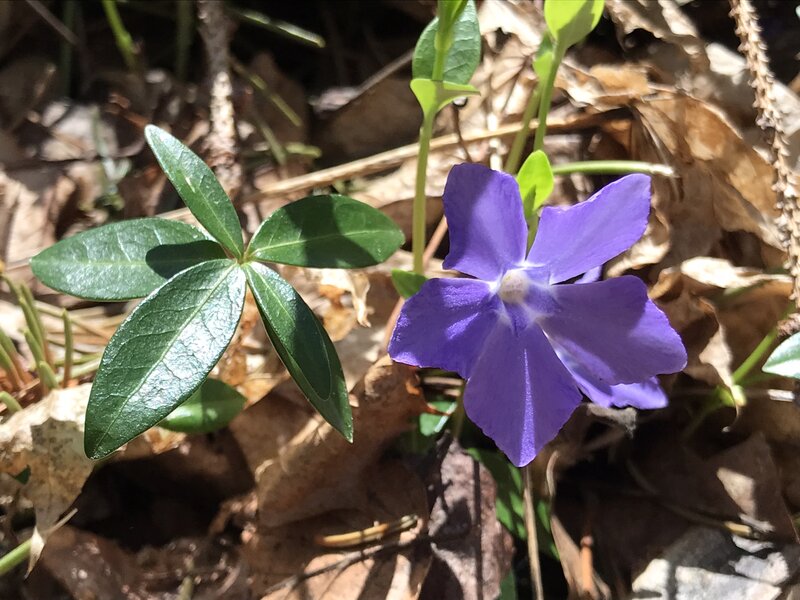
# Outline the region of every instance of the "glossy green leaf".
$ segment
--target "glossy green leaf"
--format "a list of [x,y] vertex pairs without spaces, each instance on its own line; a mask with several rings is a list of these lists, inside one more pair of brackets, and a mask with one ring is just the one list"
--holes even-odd
[[602,14],[604,4],[603,0],[545,0],[544,5],[545,18],[549,31],[557,41],[558,45],[564,50],[585,38],[596,26]]
[[523,202],[524,212],[526,220],[530,219],[533,214],[542,206],[554,188],[554,178],[548,157],[543,151],[537,150],[529,155],[520,169],[516,177]]
[[104,352],[90,395],[85,424],[85,452],[91,458],[102,458],[160,421],[194,393],[220,358],[234,334],[244,304],[245,278],[241,268],[230,259],[207,261],[181,272],[144,300],[119,327]]
[[455,84],[447,82],[436,82],[429,79],[414,79],[410,82],[410,86],[420,105],[424,113],[431,111],[435,113],[439,112],[443,107],[458,98],[480,93],[474,86],[467,84]]
[[399,294],[404,298],[408,298],[417,293],[423,284],[428,279],[424,275],[409,271],[397,269],[393,269],[391,273],[392,280],[395,287]]
[[223,249],[198,229],[185,223],[157,218],[145,218],[114,223],[86,231],[60,241],[31,259],[32,271],[40,281],[54,289],[77,297],[101,301],[116,301],[144,297],[180,271],[205,261],[225,257]]
[[328,422],[348,440],[352,442],[352,416],[342,368],[332,342],[318,319],[296,291],[274,271],[259,263],[245,263],[244,268],[248,283],[259,309],[269,337],[285,366],[301,390],[316,409]]
[[[453,26],[450,46],[446,51],[446,55],[442,80],[457,84],[468,84],[480,61],[481,47],[481,37],[474,0],[468,0]],[[436,54],[436,38],[439,25],[438,16],[427,26],[420,36],[415,48],[412,64],[412,78],[417,79],[433,79]]]
[[233,387],[217,379],[206,379],[198,390],[186,401],[175,409],[164,419],[159,423],[160,427],[174,431],[195,434],[213,432],[226,426],[243,408],[247,399]]
[[263,222],[254,236],[248,248],[248,255],[259,260],[309,267],[326,268],[358,268],[377,264],[389,258],[405,241],[404,235],[391,219],[373,207],[348,197],[337,195],[322,195],[303,198],[278,209]]
[[797,379],[800,379],[800,332],[788,338],[779,345],[768,358],[763,367],[764,372]]
[[437,13],[440,20],[449,23],[453,23],[455,21],[467,4],[467,0],[438,0],[437,7]]
[[191,212],[209,233],[236,257],[241,258],[244,249],[241,227],[235,210],[230,200],[211,170],[199,157],[177,139],[159,128],[149,124],[145,129],[145,137],[163,170]]

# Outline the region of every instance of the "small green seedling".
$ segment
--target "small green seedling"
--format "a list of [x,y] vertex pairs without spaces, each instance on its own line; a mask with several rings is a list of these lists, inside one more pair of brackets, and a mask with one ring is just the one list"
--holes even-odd
[[272,344],[298,386],[321,415],[348,440],[352,440],[352,419],[341,364],[325,329],[296,291],[264,262],[314,267],[358,268],[376,264],[388,258],[404,241],[403,234],[390,219],[372,207],[341,195],[311,196],[276,210],[262,225],[246,247],[235,208],[207,165],[173,136],[154,126],[147,126],[145,136],[164,171],[205,232],[188,224],[157,218],[128,220],[87,231],[55,244],[30,260],[33,273],[45,284],[61,292],[92,300],[119,301],[146,296],[117,330],[105,350],[90,395],[85,428],[85,452],[91,458],[100,459],[164,419],[198,390],[229,344],[239,323],[247,287],[251,290]]

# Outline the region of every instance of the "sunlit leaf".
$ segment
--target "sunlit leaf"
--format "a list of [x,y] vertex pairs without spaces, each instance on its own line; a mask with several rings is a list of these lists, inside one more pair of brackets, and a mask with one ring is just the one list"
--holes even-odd
[[547,156],[542,150],[536,150],[525,160],[516,177],[520,189],[526,220],[530,218],[544,203],[554,188],[554,176]]
[[278,209],[262,223],[252,240],[248,249],[248,255],[260,260],[301,266],[323,268],[358,268],[377,264],[389,258],[405,241],[404,235],[391,219],[373,207],[348,197],[337,195],[320,195],[301,199]]
[[165,173],[191,212],[209,233],[236,257],[241,258],[244,249],[241,227],[235,210],[230,200],[211,170],[198,156],[173,136],[152,125],[145,127],[145,137]]
[[797,379],[800,379],[800,333],[796,333],[781,343],[768,358],[763,367],[763,371],[769,373]]
[[[468,0],[453,25],[449,48],[443,49],[446,53],[442,80],[457,84],[468,84],[480,61],[481,45],[480,31],[474,1]],[[420,36],[415,48],[412,64],[412,78],[417,79],[433,79],[433,73],[436,56],[436,37],[439,26],[438,16],[427,26]]]
[[297,292],[274,271],[259,263],[245,263],[244,268],[248,283],[259,309],[269,337],[285,366],[301,390],[316,409],[329,423],[347,439],[352,441],[352,416],[342,368],[334,347],[322,325]]
[[604,4],[603,0],[545,0],[544,5],[545,19],[549,30],[556,40],[563,51],[585,38],[596,26],[602,14]]
[[468,84],[454,84],[447,82],[436,82],[429,79],[414,79],[410,82],[410,86],[420,105],[424,113],[428,113],[429,111],[438,112],[445,106],[458,98],[471,95],[478,94],[479,90]]
[[106,348],[92,388],[86,416],[85,451],[90,458],[102,458],[159,422],[193,394],[217,362],[232,338],[240,317],[244,302],[245,278],[241,268],[231,260],[223,259],[206,262],[181,272],[144,300],[119,327]]
[[144,297],[180,271],[204,261],[226,257],[223,249],[195,227],[181,222],[155,218],[143,218],[114,223],[86,231],[60,241],[31,259],[31,268],[38,279],[53,289],[81,298],[103,301],[116,301]]

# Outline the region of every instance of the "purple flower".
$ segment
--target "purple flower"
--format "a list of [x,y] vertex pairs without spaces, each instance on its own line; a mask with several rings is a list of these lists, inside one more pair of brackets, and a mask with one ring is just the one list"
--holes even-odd
[[388,349],[393,360],[422,367],[439,367],[459,373],[467,382],[464,399],[466,413],[518,467],[527,464],[558,432],[581,401],[581,391],[599,405],[659,408],[667,403],[654,375],[680,371],[686,364],[686,350],[664,314],[648,298],[645,283],[631,275],[608,280],[563,284],[590,271],[629,248],[645,232],[650,206],[650,178],[643,175],[628,175],[601,189],[587,201],[568,208],[544,207],[534,243],[526,258],[527,231],[518,186],[512,176],[477,165],[463,164],[451,169],[444,192],[444,206],[450,232],[450,251],[444,262],[445,268],[458,270],[474,278],[431,279],[403,306]]

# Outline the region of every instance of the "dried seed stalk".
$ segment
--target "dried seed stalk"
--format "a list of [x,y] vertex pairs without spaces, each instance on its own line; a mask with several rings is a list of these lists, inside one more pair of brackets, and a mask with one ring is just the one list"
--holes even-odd
[[778,224],[789,259],[789,269],[793,279],[793,296],[796,304],[800,309],[800,209],[798,205],[798,191],[796,178],[788,162],[787,144],[782,125],[782,117],[776,102],[774,92],[774,77],[770,69],[755,10],[750,0],[730,0],[731,14],[736,24],[736,32],[740,39],[739,50],[745,57],[750,73],[750,84],[755,93],[755,106],[758,112],[757,124],[762,129],[770,154],[770,161],[774,166],[776,174],[774,189],[777,195],[777,205],[781,213]]

